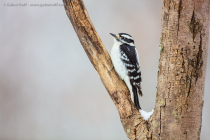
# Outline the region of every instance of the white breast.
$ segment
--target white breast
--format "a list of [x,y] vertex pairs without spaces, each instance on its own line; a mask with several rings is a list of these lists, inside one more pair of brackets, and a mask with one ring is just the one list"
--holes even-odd
[[130,79],[128,75],[128,71],[124,64],[123,65],[123,61],[121,59],[120,47],[121,43],[119,43],[115,42],[111,51],[111,56],[112,62],[116,71],[122,80],[124,80],[130,92],[131,98],[134,103],[134,96],[132,91],[132,87],[130,81]]
[[121,59],[120,47],[120,43],[114,43],[114,44],[111,51],[111,58],[115,69],[118,74],[123,81],[128,75],[128,72],[124,64],[123,65],[123,61]]

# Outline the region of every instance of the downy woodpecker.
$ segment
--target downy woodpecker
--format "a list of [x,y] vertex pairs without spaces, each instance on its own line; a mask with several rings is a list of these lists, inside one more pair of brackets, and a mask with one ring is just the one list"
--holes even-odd
[[114,34],[110,33],[114,38],[114,44],[111,51],[111,59],[114,67],[116,71],[120,77],[126,84],[130,92],[131,97],[132,101],[135,105],[138,110],[141,109],[139,102],[139,95],[143,96],[142,95],[141,86],[141,73],[139,63],[139,59],[138,54],[135,47],[134,43],[134,39],[128,34],[124,33]]

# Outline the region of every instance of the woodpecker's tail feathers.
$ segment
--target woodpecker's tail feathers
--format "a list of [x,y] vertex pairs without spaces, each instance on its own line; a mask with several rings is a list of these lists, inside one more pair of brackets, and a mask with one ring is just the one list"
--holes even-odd
[[132,86],[132,88],[134,96],[134,103],[137,109],[137,110],[141,109],[139,102],[138,93],[136,87]]

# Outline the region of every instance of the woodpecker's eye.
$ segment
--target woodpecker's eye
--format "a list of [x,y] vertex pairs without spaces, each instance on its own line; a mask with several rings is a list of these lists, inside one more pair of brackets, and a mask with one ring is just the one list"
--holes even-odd
[[126,39],[123,37],[121,37],[121,39]]

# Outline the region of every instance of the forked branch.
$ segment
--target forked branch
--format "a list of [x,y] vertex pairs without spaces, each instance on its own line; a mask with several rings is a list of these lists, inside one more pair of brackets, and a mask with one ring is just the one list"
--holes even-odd
[[119,113],[120,118],[126,134],[131,140],[160,139],[168,140],[169,139],[187,139],[191,140],[200,138],[202,112],[204,91],[205,76],[207,60],[207,49],[209,33],[209,8],[210,0],[163,0],[161,42],[161,51],[159,63],[158,82],[154,115],[147,121],[143,120],[139,112],[131,101],[129,92],[123,81],[118,76],[114,69],[110,72],[108,71],[112,68],[112,63],[109,55],[98,35],[92,23],[82,0],[63,0],[66,12],[84,49],[90,60],[100,77]]

